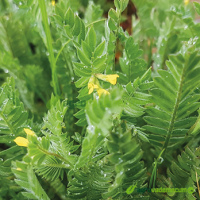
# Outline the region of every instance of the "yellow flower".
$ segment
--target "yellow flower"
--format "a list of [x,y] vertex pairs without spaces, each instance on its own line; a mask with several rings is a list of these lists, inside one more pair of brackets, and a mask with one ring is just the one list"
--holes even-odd
[[21,171],[23,170],[20,168],[16,168],[16,170]]
[[100,74],[96,74],[96,77],[102,80],[109,82],[114,85],[116,84],[117,80],[117,78],[120,76],[116,74],[106,75]]
[[[109,82],[112,82],[112,84],[116,84],[116,78],[113,77],[109,77],[107,76],[110,76],[112,75],[104,75],[100,74],[96,74],[98,75],[94,75],[97,77],[92,76],[89,81],[88,84],[88,86],[89,92],[87,93],[91,94],[94,90],[95,88],[97,92],[99,96],[99,97],[103,94],[111,94],[108,91],[102,88],[101,87],[97,78],[101,77],[102,81],[105,76],[106,76],[109,78],[107,80],[109,79]],[[114,77],[118,76],[119,77],[118,75],[113,75],[112,76],[116,76]]]
[[108,95],[106,94],[110,94],[107,90],[100,88],[96,90],[98,91],[97,92],[99,96],[99,97],[103,94]]
[[18,137],[13,141],[19,146],[21,146],[28,147],[28,140],[26,138],[22,137]]
[[184,0],[185,7],[186,6],[189,4],[190,0]]
[[89,93],[87,94],[91,94],[94,90],[95,89],[101,88],[100,87],[98,81],[95,77],[91,77],[88,83],[88,85]]
[[51,0],[53,1],[51,2],[52,6],[55,6],[55,2],[56,4],[55,0]]
[[96,84],[92,83],[88,83],[89,94],[91,94],[94,90],[95,89],[99,88]]
[[24,129],[24,130],[27,135],[36,136],[34,132],[32,130],[25,128]]

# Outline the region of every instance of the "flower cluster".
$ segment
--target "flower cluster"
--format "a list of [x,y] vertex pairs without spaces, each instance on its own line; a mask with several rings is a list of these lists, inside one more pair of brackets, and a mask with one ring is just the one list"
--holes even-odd
[[[30,143],[27,141],[29,140],[23,137],[19,137],[21,136],[17,137],[14,141],[18,146],[28,147],[28,143]],[[34,132],[32,130],[25,128],[24,129],[24,130],[27,135],[36,136]]]
[[117,80],[117,78],[120,76],[116,74],[109,75],[97,74],[95,74],[95,75],[91,77],[88,83],[88,86],[89,92],[87,93],[91,94],[94,90],[95,88],[97,92],[99,96],[99,97],[103,94],[108,94],[110,93],[106,90],[102,88],[101,87],[99,83],[99,80],[98,79],[108,82],[109,82],[114,85],[116,84]]
[[187,6],[189,4],[190,0],[184,0],[184,4]]

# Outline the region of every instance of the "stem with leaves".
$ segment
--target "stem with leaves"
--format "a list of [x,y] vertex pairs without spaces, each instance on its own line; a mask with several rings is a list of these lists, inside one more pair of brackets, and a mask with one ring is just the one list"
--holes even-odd
[[54,92],[56,96],[59,96],[60,94],[60,90],[57,76],[56,69],[56,60],[54,56],[52,43],[52,39],[50,30],[48,22],[48,18],[46,8],[45,0],[38,0],[40,9],[41,10],[42,18],[43,23],[46,36],[46,40],[45,43],[47,47],[47,49],[49,53],[49,61],[51,66],[52,74],[52,79]]

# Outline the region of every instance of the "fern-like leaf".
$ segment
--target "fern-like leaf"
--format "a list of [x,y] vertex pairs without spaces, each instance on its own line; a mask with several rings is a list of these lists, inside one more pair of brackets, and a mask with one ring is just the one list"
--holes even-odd
[[197,179],[196,180],[196,175],[199,175],[200,171],[199,166],[199,162],[196,155],[195,154],[189,147],[186,147],[185,151],[182,152],[181,155],[178,155],[178,159],[177,161],[173,161],[170,167],[171,168],[168,168],[167,172],[169,179],[168,179],[161,177],[159,179],[163,181],[159,181],[159,187],[170,188],[179,188],[184,192],[167,192],[167,194],[163,195],[157,193],[151,195],[152,198],[161,199],[161,198],[166,199],[192,199],[190,200],[196,199],[193,195],[195,191],[196,187],[196,183]]
[[26,110],[25,112],[24,107],[22,103],[20,102],[18,93],[15,89],[15,83],[13,78],[9,78],[6,83],[2,86],[0,93],[0,135],[1,143],[8,143],[12,142],[15,138],[16,136],[20,136],[25,135],[23,129],[26,125],[28,116]]
[[15,179],[16,183],[26,190],[27,191],[22,193],[26,198],[42,200],[50,200],[46,193],[41,186],[31,166],[28,164],[24,162],[20,162],[18,161],[14,163],[14,164],[16,168],[13,168],[12,170],[15,175],[17,179]]
[[93,200],[102,199],[102,193],[104,193],[107,189],[109,185],[109,182],[111,182],[112,172],[113,171],[111,167],[102,165],[101,161],[100,163],[93,165],[89,167],[85,171],[79,170],[70,171],[68,174],[69,180],[69,185],[70,187],[68,189],[69,193],[68,197],[71,199],[89,200]]
[[120,59],[120,65],[125,77],[126,78],[122,79],[126,81],[126,84],[131,81],[133,81],[138,77],[140,77],[145,73],[146,69],[146,62],[142,59],[140,58],[142,54],[142,50],[139,49],[139,45],[135,43],[132,37],[129,37],[126,42],[125,47],[125,49],[123,53],[123,57],[121,58]]
[[139,78],[135,79],[133,83],[129,82],[126,86],[124,90],[125,90],[125,92],[123,96],[124,107],[124,111],[126,115],[134,118],[142,116],[144,113],[145,108],[143,107],[147,104],[151,102],[151,95],[149,95],[146,91],[150,89],[153,85],[153,83],[154,82],[150,81],[151,77],[151,68],[146,72],[145,72],[141,78],[137,77]]
[[[112,185],[108,188],[108,192],[104,193],[103,195],[104,199],[111,197],[114,199],[124,199],[128,198],[126,191],[129,187],[134,185],[137,184],[137,187],[145,187],[144,182],[146,179],[146,169],[144,168],[144,164],[140,161],[142,157],[142,152],[140,147],[132,136],[131,132],[127,130],[124,134],[122,128],[119,124],[118,126],[120,127],[116,127],[111,133],[108,139],[108,142],[107,146],[108,146],[109,155],[106,156],[113,165],[114,166],[116,175],[115,174],[115,179]],[[136,191],[130,195],[136,197],[137,197]]]
[[64,170],[62,170],[66,168],[66,165],[65,165],[61,163],[63,162],[58,159],[51,156],[48,156],[44,161],[41,166],[37,166],[36,168],[36,172],[41,176],[42,176],[48,180],[48,179],[53,180],[59,179],[57,178],[60,177],[62,181],[64,174]]
[[[112,120],[113,122],[114,117],[118,117],[119,113],[122,111],[121,102],[121,97],[122,93],[120,93],[119,89],[115,89],[110,95],[105,96],[101,96],[101,97],[98,101],[95,99],[91,102],[86,105],[86,113],[88,124],[87,130],[87,134],[82,143],[82,150],[78,160],[76,164],[76,168],[79,168],[85,165],[89,165],[92,160],[95,156],[98,150],[100,149],[104,139],[107,136],[112,125]],[[94,112],[94,110],[98,110],[98,112]]]
[[150,107],[146,112],[150,115],[144,117],[145,121],[149,124],[143,127],[150,133],[149,138],[152,144],[162,147],[162,145],[165,150],[168,146],[173,146],[182,139],[183,139],[186,134],[191,126],[195,123],[196,117],[191,116],[192,112],[193,113],[199,108],[200,104],[198,101],[200,99],[200,95],[193,92],[196,89],[200,83],[200,80],[198,76],[200,69],[199,64],[198,66],[199,58],[198,51],[196,50],[188,44],[186,48],[183,53],[179,53],[176,55],[171,55],[169,60],[167,64],[169,71],[159,70],[158,72],[160,76],[154,78],[155,88],[151,90],[153,101],[156,105],[156,107]]
[[[73,169],[67,174],[70,178],[69,185],[69,197],[72,199],[102,199],[102,193],[106,192],[110,182],[111,182],[112,170],[102,159],[107,153],[106,148],[102,148],[105,139],[108,135],[113,123],[113,119],[118,117],[122,110],[121,103],[121,97],[122,93],[119,89],[115,89],[108,95],[102,95],[99,99],[95,99],[86,105],[86,114],[88,123],[87,132],[85,138],[83,139],[81,153],[76,164]],[[98,112],[94,112],[94,110],[98,110]]]
[[64,126],[65,126],[64,122],[64,118],[67,110],[67,101],[63,101],[62,104],[56,97],[52,96],[50,104],[51,104],[51,108],[48,113],[46,117],[44,119],[44,124],[43,129],[44,129],[43,133],[48,136],[49,136],[50,139],[52,144],[52,148],[54,148],[54,152],[58,153],[63,157],[70,160],[73,164],[77,159],[75,153],[73,156],[72,152],[73,154],[79,147],[79,145],[73,145],[73,141],[70,141],[70,137],[67,133],[63,133]]

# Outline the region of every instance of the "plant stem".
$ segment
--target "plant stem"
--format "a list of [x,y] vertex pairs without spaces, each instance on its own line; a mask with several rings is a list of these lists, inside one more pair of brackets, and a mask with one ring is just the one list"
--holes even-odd
[[101,19],[100,19],[93,22],[87,25],[86,24],[86,28],[92,25],[106,20],[105,18]]
[[155,162],[154,161],[154,166],[150,181],[149,187],[150,189],[153,183],[153,188],[155,188],[155,184],[157,173],[157,167],[159,163],[159,159],[161,158],[163,153],[165,150],[166,149],[162,149],[162,150],[159,155]]
[[198,191],[198,192],[200,198],[200,191],[198,179],[198,175],[196,171],[196,179]]
[[[117,30],[110,30],[113,35],[115,38],[115,40],[111,41],[109,41],[110,44],[110,42],[114,44],[112,59],[112,64],[107,66],[106,71],[107,75],[109,73],[113,73],[111,72],[115,71],[115,58],[117,47],[118,34],[120,26],[121,18],[121,11],[117,9],[116,10],[116,11],[118,15],[117,26]],[[108,20],[109,22],[109,17]]]
[[54,56],[52,43],[52,39],[48,22],[48,18],[46,8],[45,0],[38,0],[40,9],[41,10],[42,18],[43,23],[46,36],[46,40],[45,42],[47,46],[47,49],[49,53],[49,61],[51,66],[52,74],[52,79],[54,92],[56,96],[59,96],[60,94],[60,90],[59,86],[58,81],[56,70],[56,61]]
[[182,75],[180,80],[180,84],[177,94],[177,96],[175,104],[173,111],[171,121],[170,119],[170,124],[165,142],[163,146],[163,150],[164,149],[166,150],[168,146],[173,130],[175,121],[176,115],[177,114],[179,105],[181,100],[181,96],[183,85],[184,78],[185,74],[185,72],[186,64],[183,69]]
[[151,67],[152,61],[152,51],[153,43],[153,39],[150,39],[150,44],[148,50],[148,68]]
[[58,53],[56,58],[55,63],[56,63],[61,53],[65,47],[70,41],[71,43],[71,39],[69,39],[62,47]]
[[44,149],[39,146],[38,145],[38,149],[44,153],[44,154],[49,155],[56,157],[61,160],[68,164],[70,168],[71,167],[72,169],[73,165],[70,163],[71,162],[67,160],[58,154],[50,152],[48,152],[48,151]]

